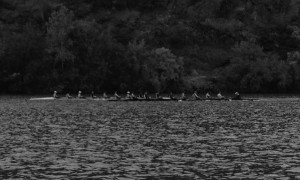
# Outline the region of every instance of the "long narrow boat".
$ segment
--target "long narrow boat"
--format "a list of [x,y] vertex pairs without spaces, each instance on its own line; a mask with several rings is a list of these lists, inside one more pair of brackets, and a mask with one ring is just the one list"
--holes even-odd
[[41,98],[30,98],[29,100],[33,101],[37,101],[42,100],[40,101],[47,100],[55,100],[55,98],[53,97],[43,97]]
[[178,99],[165,98],[153,99],[138,98],[136,99],[125,99],[127,98],[123,99],[124,98],[120,99],[117,99],[113,98],[115,99],[110,99],[107,101],[121,101],[125,102],[138,101],[178,101]]
[[166,97],[158,99],[146,99],[142,98],[134,99],[127,99],[125,98],[117,99],[113,97],[111,98],[69,98],[63,97],[59,98],[49,97],[42,97],[40,98],[31,98],[28,100],[33,101],[47,101],[58,100],[77,101],[87,100],[100,101],[105,101],[122,102],[126,102],[145,101],[155,101],[153,102],[170,101],[174,102],[183,101],[260,101],[260,99],[253,99],[249,98],[245,99],[229,99],[231,98],[219,99],[215,98],[209,99],[205,99],[205,98],[193,100],[194,99],[186,99],[186,100],[166,98]]
[[246,98],[244,99],[230,99],[230,101],[260,101],[260,99],[255,98],[257,99],[253,98]]
[[249,98],[237,99],[228,98],[222,99],[214,98],[212,99],[198,99],[195,101],[259,101],[260,99]]
[[178,102],[183,101],[259,101],[259,99],[229,99],[230,98],[222,99],[216,99],[218,98],[212,99],[195,99],[197,100],[189,99],[182,100],[180,99],[176,99],[164,98],[162,99],[110,99],[107,101],[121,102],[142,101],[154,101],[158,102],[163,101],[180,101]]
[[60,100],[75,101],[90,100],[107,100],[109,99],[97,98],[71,98],[63,97],[59,98],[49,97],[43,97],[39,98],[31,98],[28,100],[33,101],[41,101],[56,100]]

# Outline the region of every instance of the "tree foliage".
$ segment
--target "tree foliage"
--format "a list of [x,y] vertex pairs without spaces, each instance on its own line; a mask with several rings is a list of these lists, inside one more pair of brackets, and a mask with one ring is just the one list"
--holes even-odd
[[150,0],[103,0],[99,1],[73,0],[0,0],[0,78],[1,92],[10,93],[48,93],[54,89],[64,93],[70,93],[80,90],[101,92],[106,91],[111,92],[117,90],[123,92],[130,90],[138,92],[147,91],[174,92],[198,90],[219,90],[253,92],[295,92],[300,89],[300,57],[299,53],[300,29],[299,0],[180,0],[164,0],[160,1]]
[[73,42],[70,36],[71,30],[72,32],[74,22],[73,21],[74,16],[73,13],[68,10],[63,6],[57,11],[52,13],[52,14],[47,25],[47,34],[48,48],[48,52],[54,55],[54,58],[56,61],[61,63],[62,67],[64,66],[65,62],[71,61],[75,58],[70,49],[72,48]]

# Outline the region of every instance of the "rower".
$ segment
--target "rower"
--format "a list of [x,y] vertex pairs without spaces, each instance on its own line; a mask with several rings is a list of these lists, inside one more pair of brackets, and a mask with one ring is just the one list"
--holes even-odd
[[224,95],[223,97],[220,91],[217,95],[217,98],[220,99],[225,99]]
[[156,97],[156,99],[162,99],[162,98],[159,93],[158,91],[155,95]]
[[78,90],[78,94],[77,98],[81,99],[85,97],[80,94],[83,92],[79,91]]
[[114,95],[116,99],[120,99],[122,97],[117,94],[117,91],[115,91]]
[[184,91],[181,95],[180,100],[186,100],[186,97]]
[[145,92],[143,98],[146,99],[150,99],[150,98],[147,92]]
[[140,92],[138,96],[138,98],[142,98],[140,99],[144,98],[144,95]]
[[241,100],[241,97],[239,93],[237,92],[235,92],[234,97],[231,99],[236,100]]
[[169,97],[169,98],[173,100],[174,98],[172,92],[170,92]]
[[66,97],[67,99],[71,99],[73,97],[68,93],[67,92]]
[[98,97],[94,95],[94,91],[92,91],[91,94],[91,98],[96,98]]
[[106,92],[103,93],[103,98],[105,99],[109,97],[107,95]]
[[211,97],[208,91],[205,96],[207,100],[208,99],[211,99]]
[[131,99],[138,99],[134,94],[132,91],[131,95]]
[[195,91],[192,96],[195,100],[199,99],[201,98],[197,95],[197,91]]
[[131,96],[130,91],[127,91],[127,94],[125,98],[127,99],[131,99]]
[[60,97],[57,95],[57,91],[54,91],[53,95],[53,99],[54,97],[55,99]]

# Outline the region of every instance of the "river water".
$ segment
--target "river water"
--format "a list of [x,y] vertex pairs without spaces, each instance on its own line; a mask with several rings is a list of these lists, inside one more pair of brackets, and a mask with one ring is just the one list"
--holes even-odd
[[0,99],[0,179],[114,179],[127,180],[131,179],[152,180],[161,179],[166,180],[177,179],[181,180],[200,179],[300,179],[300,100],[271,99],[255,102],[232,101],[232,102],[207,101],[195,102],[114,102],[92,101],[30,101],[20,98],[11,99]]

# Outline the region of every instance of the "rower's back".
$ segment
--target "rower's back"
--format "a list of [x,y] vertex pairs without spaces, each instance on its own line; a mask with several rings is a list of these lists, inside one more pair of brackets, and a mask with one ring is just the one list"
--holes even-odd
[[192,96],[194,100],[200,99],[200,98],[197,93],[197,91],[195,91]]
[[211,99],[211,97],[208,91],[205,96],[207,100],[208,99]]
[[231,99],[236,100],[241,100],[242,99],[239,93],[237,92],[233,95],[235,96]]
[[182,93],[180,99],[182,100],[186,100],[186,98],[185,93]]
[[220,91],[217,95],[217,98],[220,99],[224,99],[224,95],[223,97]]

